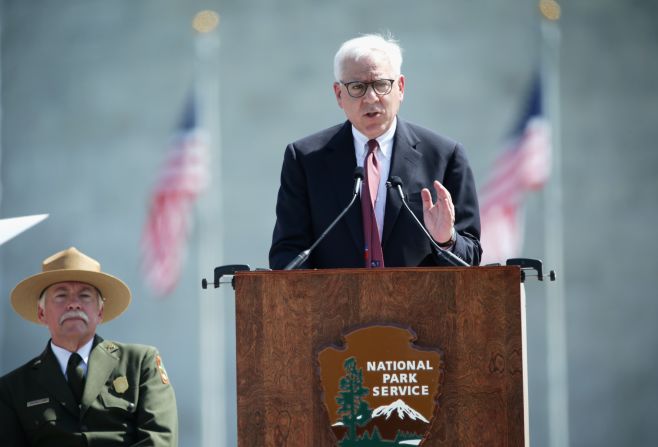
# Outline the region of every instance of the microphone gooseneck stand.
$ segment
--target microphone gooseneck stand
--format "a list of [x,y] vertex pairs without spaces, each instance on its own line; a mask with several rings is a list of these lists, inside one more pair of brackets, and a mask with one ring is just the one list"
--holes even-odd
[[292,270],[296,268],[308,259],[309,256],[312,251],[341,219],[354,204],[359,193],[364,176],[364,169],[361,167],[356,167],[354,171],[354,178],[355,180],[352,199],[349,203],[337,217],[311,246],[297,255],[283,270]]
[[387,183],[387,188],[395,188],[399,195],[404,206],[408,212],[413,218],[417,225],[419,226],[439,255],[449,263],[454,266],[464,266],[469,267],[471,266],[459,257],[450,251],[444,249],[439,246],[413,212],[408,205],[402,188],[403,183],[399,176],[392,176]]

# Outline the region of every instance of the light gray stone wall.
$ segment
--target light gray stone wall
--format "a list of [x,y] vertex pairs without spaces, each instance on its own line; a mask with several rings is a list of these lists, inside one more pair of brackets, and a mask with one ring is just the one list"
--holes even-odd
[[[177,391],[181,421],[181,446],[201,446],[199,363],[200,279],[211,275],[214,265],[199,265],[199,249],[212,225],[195,232],[180,285],[172,296],[158,301],[146,289],[139,274],[139,241],[150,193],[194,75],[194,34],[189,25],[196,10],[211,7],[221,13],[219,58],[221,154],[212,166],[216,183],[203,199],[205,203],[221,196],[222,212],[214,217],[223,236],[218,260],[266,267],[280,165],[286,143],[344,119],[331,91],[333,55],[341,41],[361,33],[390,30],[403,44],[407,88],[401,116],[464,142],[479,184],[483,183],[505,135],[516,119],[523,94],[539,60],[539,18],[534,1],[467,2],[455,0],[359,1],[282,0],[278,1],[70,0],[59,1],[5,0],[0,3],[2,108],[0,180],[3,188],[0,217],[48,212],[50,219],[0,247],[0,373],[8,372],[36,355],[46,345],[46,330],[22,321],[10,309],[8,293],[19,280],[36,271],[44,257],[72,244],[101,261],[103,268],[127,281],[135,297],[127,314],[99,329],[105,338],[158,345]],[[561,63],[561,98],[566,266],[558,276],[566,284],[571,440],[573,446],[657,445],[658,441],[657,327],[658,303],[653,282],[657,272],[653,227],[657,220],[658,166],[656,112],[658,104],[658,6],[650,0],[563,3]],[[528,284],[528,308],[531,444],[547,446],[545,288],[551,284]],[[227,362],[218,399],[226,408],[224,445],[235,444],[234,389],[231,306],[224,302],[222,350]],[[526,257],[544,257],[542,199],[538,194],[529,199]]]

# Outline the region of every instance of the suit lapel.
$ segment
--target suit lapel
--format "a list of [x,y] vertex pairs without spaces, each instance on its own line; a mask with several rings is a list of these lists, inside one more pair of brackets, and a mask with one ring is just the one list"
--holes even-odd
[[72,392],[57,360],[50,347],[50,341],[45,350],[40,357],[33,362],[32,367],[34,368],[37,382],[51,394],[56,401],[61,403],[67,410],[77,417],[79,413],[77,404]]
[[[398,118],[397,126],[394,138],[393,151],[389,177],[396,176],[400,177],[404,185],[409,186],[411,179],[415,178],[415,172],[422,160],[422,155],[416,149],[419,140],[406,123]],[[402,203],[396,191],[389,190],[387,194],[387,199],[384,216],[384,225],[382,239],[382,246],[384,249],[390,238],[401,209]]]
[[[399,176],[405,185],[409,185],[416,174],[416,170],[422,161],[422,154],[415,149],[420,140],[404,121],[398,118],[397,126],[394,138],[393,151],[389,176]],[[356,165],[353,136],[351,129],[351,124],[348,120],[335,136],[328,142],[325,161],[326,171],[333,174],[349,171],[351,175]],[[389,191],[385,210],[382,246],[385,247],[391,236],[402,206],[401,200],[394,191]],[[343,218],[348,227],[354,243],[360,252],[364,244],[360,204],[355,204]],[[345,199],[351,197],[352,193],[353,182],[331,181],[327,187],[335,205],[335,217],[347,203]]]
[[[356,166],[357,167],[351,123],[347,121],[335,136],[331,139],[327,145],[328,150],[325,162],[326,168],[326,172],[334,176],[349,172],[350,179],[353,179],[353,173]],[[353,188],[354,182],[337,181],[333,177],[327,185],[333,198],[335,206],[334,219],[340,213],[347,204],[353,193]],[[355,204],[342,219],[348,227],[354,243],[359,251],[364,247],[360,204]]]
[[81,404],[81,414],[83,415],[90,406],[96,399],[104,387],[111,373],[118,364],[119,358],[117,354],[118,348],[114,343],[106,342],[99,336],[95,336],[94,344],[89,357],[87,376]]

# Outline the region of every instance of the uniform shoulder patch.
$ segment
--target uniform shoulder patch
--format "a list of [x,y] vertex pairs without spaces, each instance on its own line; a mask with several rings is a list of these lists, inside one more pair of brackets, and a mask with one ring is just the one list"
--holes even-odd
[[169,384],[169,379],[160,356],[158,355],[157,355],[155,360],[158,371],[163,384]]

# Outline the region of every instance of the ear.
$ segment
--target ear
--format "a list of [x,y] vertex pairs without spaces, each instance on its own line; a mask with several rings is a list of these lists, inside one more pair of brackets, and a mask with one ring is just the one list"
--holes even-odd
[[104,310],[104,306],[101,306],[98,312],[98,321],[99,323],[103,321]]
[[334,93],[338,104],[341,109],[343,108],[342,101],[342,90],[340,85],[338,82],[334,82],[333,87]]
[[41,323],[45,325],[46,323],[45,317],[45,313],[44,309],[40,306],[37,305],[37,315],[38,319]]
[[403,100],[405,83],[405,79],[404,75],[400,75],[399,79],[397,83],[400,93],[400,101],[402,101]]

